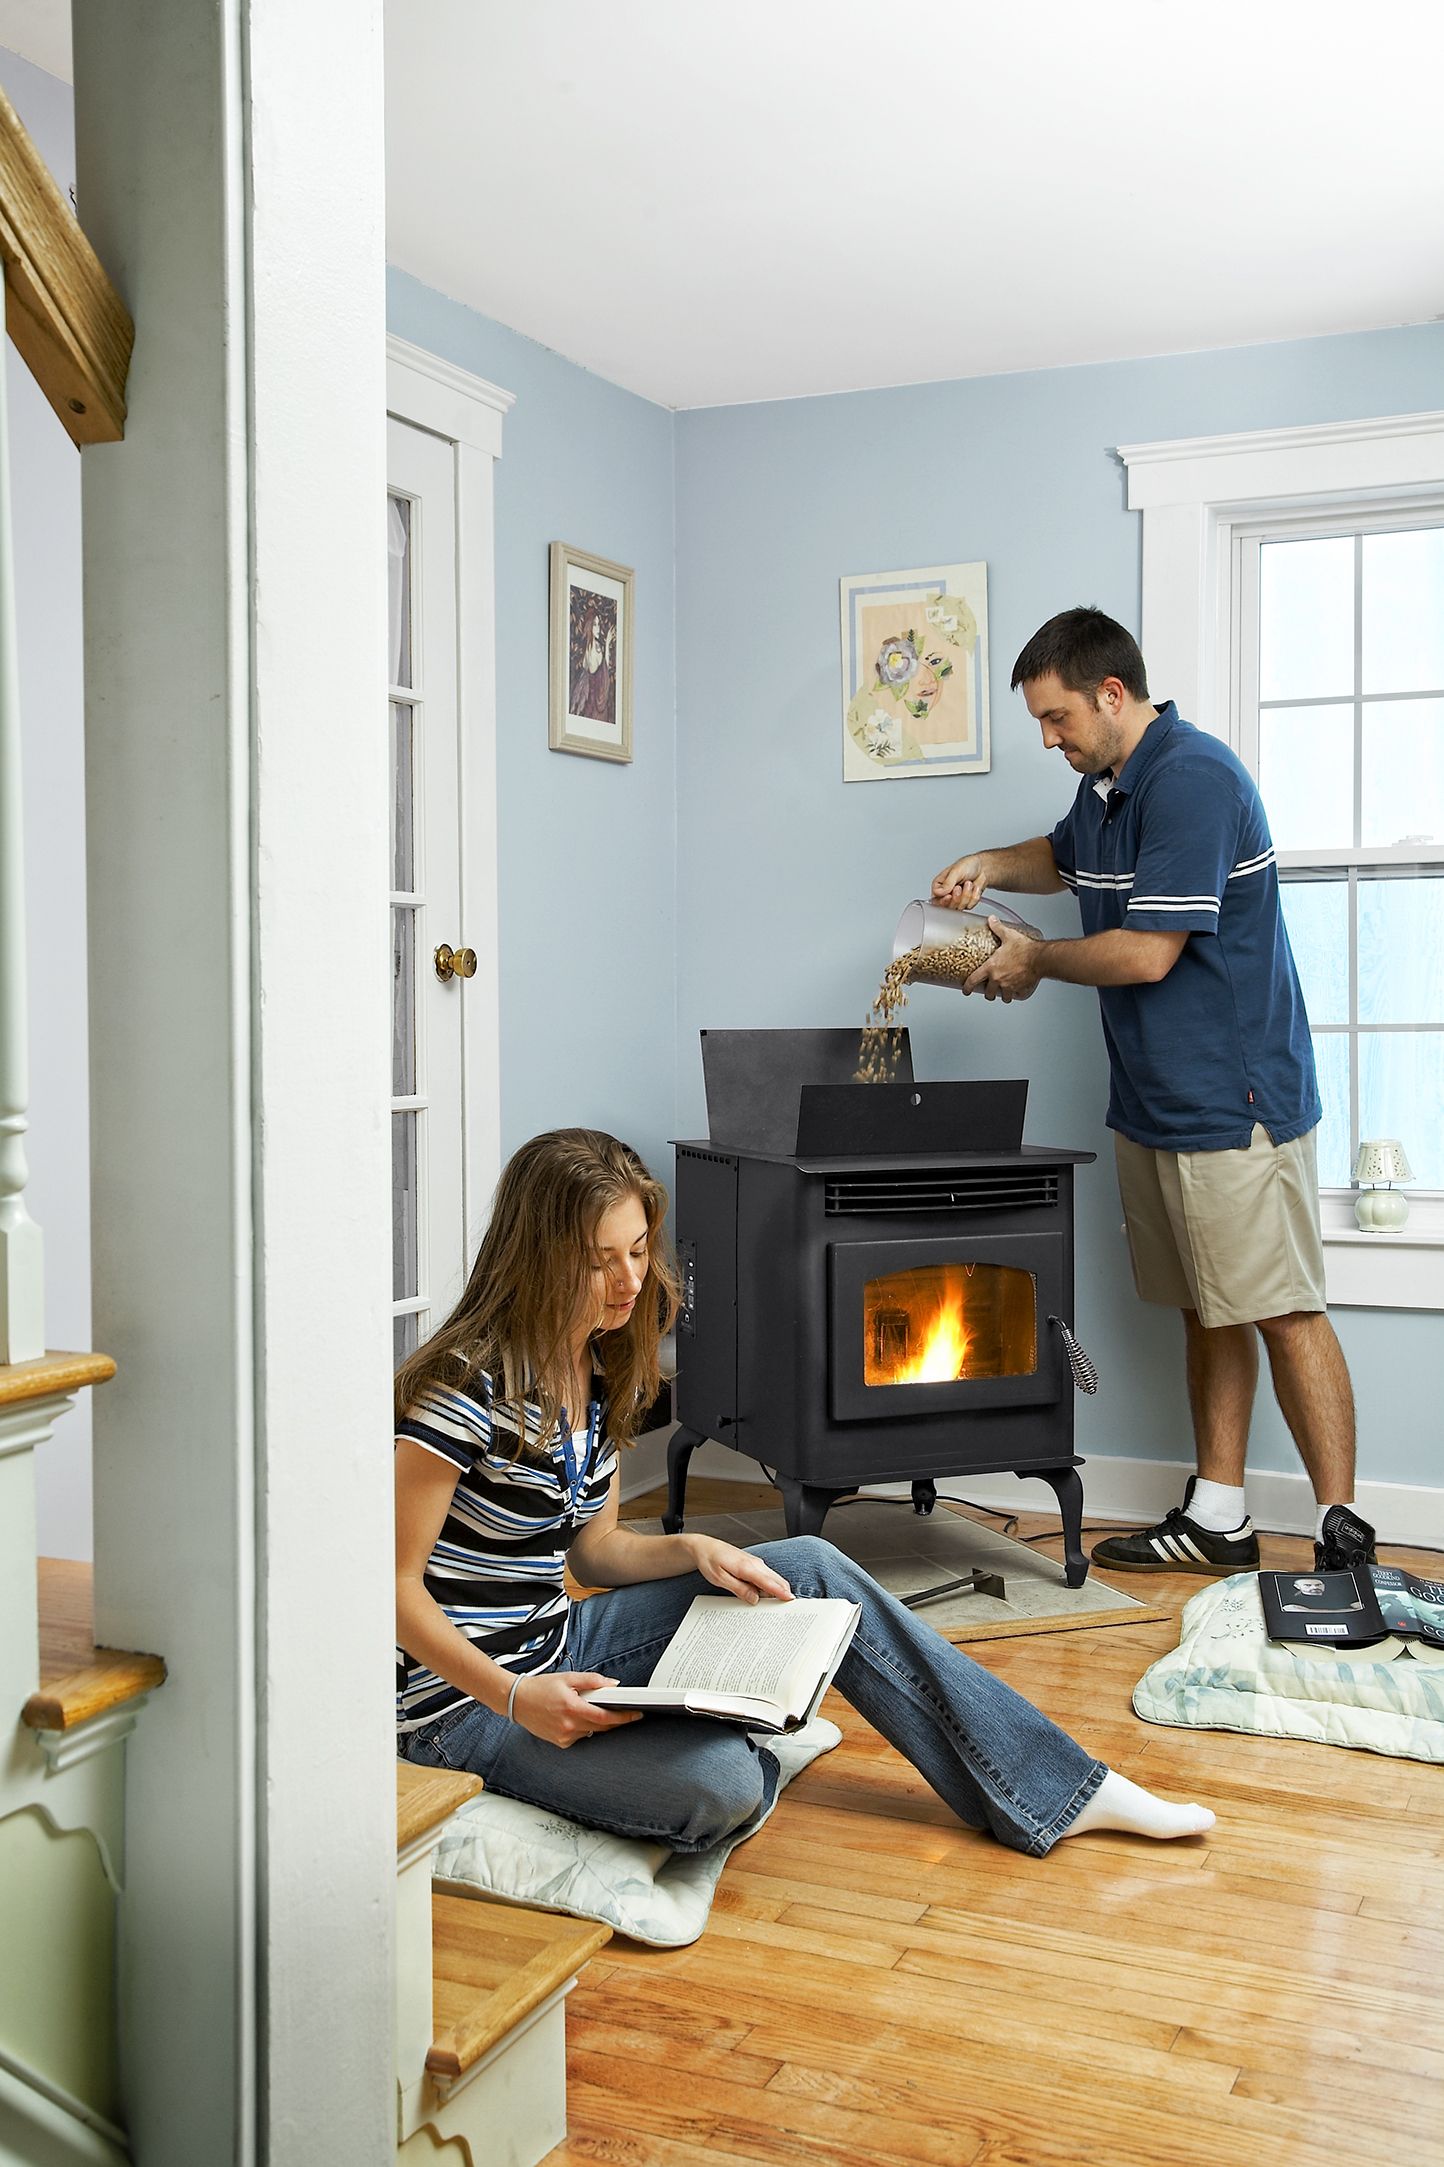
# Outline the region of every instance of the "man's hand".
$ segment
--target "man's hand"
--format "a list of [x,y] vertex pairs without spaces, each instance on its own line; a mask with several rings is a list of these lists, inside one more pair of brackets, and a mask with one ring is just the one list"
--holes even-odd
[[541,1673],[523,1675],[518,1684],[512,1708],[513,1720],[531,1734],[559,1748],[568,1748],[598,1732],[615,1729],[640,1719],[636,1712],[609,1711],[591,1706],[581,1695],[619,1681],[596,1673]]
[[960,858],[944,869],[933,880],[931,886],[932,899],[938,906],[960,910],[974,907],[987,886],[987,853],[978,852]]
[[966,994],[981,992],[989,1000],[1000,999],[1008,1003],[1029,998],[1040,981],[1045,942],[1039,937],[1008,926],[993,916],[988,918],[988,927],[1001,943],[993,955],[968,978],[961,990]]
[[698,1536],[690,1538],[696,1570],[714,1586],[749,1603],[754,1603],[763,1596],[784,1600],[792,1600],[792,1592],[787,1582],[760,1559],[750,1552],[712,1537]]

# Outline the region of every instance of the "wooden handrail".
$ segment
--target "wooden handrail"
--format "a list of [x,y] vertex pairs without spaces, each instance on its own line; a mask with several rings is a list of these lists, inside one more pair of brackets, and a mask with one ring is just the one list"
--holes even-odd
[[0,89],[0,257],[4,260],[7,329],[76,447],[122,440],[126,415],[125,389],[134,336],[131,319],[62,193],[5,94]]

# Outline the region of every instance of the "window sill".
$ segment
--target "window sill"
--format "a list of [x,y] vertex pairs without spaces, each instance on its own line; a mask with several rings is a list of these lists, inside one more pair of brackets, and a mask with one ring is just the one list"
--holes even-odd
[[1363,1231],[1340,1213],[1331,1213],[1325,1200],[1323,1232],[1327,1293],[1330,1307],[1366,1307],[1399,1310],[1444,1310],[1444,1221],[1436,1209],[1420,1208],[1403,1231],[1394,1232]]

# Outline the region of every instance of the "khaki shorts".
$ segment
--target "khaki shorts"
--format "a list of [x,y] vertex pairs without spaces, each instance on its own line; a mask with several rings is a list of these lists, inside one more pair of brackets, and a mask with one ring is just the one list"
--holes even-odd
[[1327,1308],[1316,1168],[1315,1131],[1276,1147],[1262,1125],[1256,1124],[1249,1149],[1179,1152],[1148,1149],[1114,1133],[1117,1167],[1136,1290],[1144,1301],[1195,1311],[1208,1328]]

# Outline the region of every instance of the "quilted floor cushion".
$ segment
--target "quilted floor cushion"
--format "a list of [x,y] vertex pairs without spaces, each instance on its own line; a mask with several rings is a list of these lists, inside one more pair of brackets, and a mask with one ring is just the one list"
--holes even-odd
[[1388,1641],[1372,1649],[1295,1652],[1267,1640],[1255,1574],[1241,1573],[1208,1587],[1185,1605],[1180,1645],[1149,1668],[1134,1690],[1133,1708],[1142,1719],[1162,1724],[1214,1728],[1312,1740],[1429,1762],[1444,1762],[1444,1662],[1408,1653],[1416,1644]]
[[[480,1895],[600,1921],[643,1943],[661,1947],[680,1946],[698,1939],[705,1926],[717,1882],[730,1852],[762,1823],[701,1853],[677,1854],[660,1845],[594,1831],[532,1805],[484,1792],[455,1814],[442,1837],[433,1868],[433,1882],[454,1893]],[[779,1762],[781,1774],[773,1809],[787,1783],[820,1754],[838,1745],[842,1734],[830,1721],[816,1716],[800,1730],[763,1741]]]

